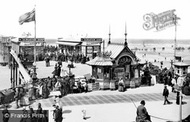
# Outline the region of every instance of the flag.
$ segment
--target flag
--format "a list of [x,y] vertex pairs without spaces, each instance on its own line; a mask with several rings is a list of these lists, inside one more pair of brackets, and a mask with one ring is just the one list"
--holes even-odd
[[30,12],[28,12],[24,14],[19,17],[19,24],[21,25],[26,22],[36,21],[35,20],[35,9],[34,9]]

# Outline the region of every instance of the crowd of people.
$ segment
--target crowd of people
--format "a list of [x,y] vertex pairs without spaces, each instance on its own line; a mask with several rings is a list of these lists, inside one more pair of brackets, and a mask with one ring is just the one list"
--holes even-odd
[[70,61],[73,62],[78,63],[82,63],[84,64],[85,62],[90,60],[89,57],[85,56],[84,54],[80,53],[77,51],[68,51],[70,50],[65,51],[61,51],[61,48],[56,47],[52,46],[45,46],[44,48],[44,52],[42,53],[45,53],[38,56],[40,58],[38,59],[49,60],[59,61],[66,62]]

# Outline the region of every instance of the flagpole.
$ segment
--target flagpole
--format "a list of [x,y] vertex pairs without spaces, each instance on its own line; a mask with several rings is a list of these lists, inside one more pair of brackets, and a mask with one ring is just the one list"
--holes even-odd
[[177,31],[177,24],[176,26],[177,22],[176,18],[177,20],[176,15],[174,15],[174,19],[175,31],[175,37],[174,42],[175,40],[174,45],[174,64],[176,60],[176,53],[177,41],[176,43],[177,39],[176,41]]
[[34,58],[33,69],[34,73],[32,79],[33,77],[33,83],[35,81],[37,77],[36,68],[36,4],[34,10],[35,8],[35,14],[34,27]]

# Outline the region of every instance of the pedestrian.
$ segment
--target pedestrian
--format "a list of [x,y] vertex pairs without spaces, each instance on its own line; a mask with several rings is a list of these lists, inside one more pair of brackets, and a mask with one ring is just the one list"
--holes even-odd
[[54,105],[56,106],[53,114],[55,122],[62,122],[63,119],[62,114],[62,108],[58,106]]
[[167,86],[165,86],[163,91],[164,101],[164,105],[166,105],[166,103],[168,104],[172,104],[171,103],[168,99],[169,93],[169,89],[168,91]]
[[[41,106],[41,103],[38,103],[38,107],[36,113],[36,115],[42,115],[43,114],[43,110]],[[38,117],[37,118],[37,122],[42,122],[42,118]]]
[[137,109],[137,113],[136,122],[151,122],[151,120],[150,116],[147,111],[145,107],[145,101],[143,100],[139,103],[142,104],[138,106]]
[[118,85],[119,85],[118,91],[120,92],[124,92],[125,85],[123,79],[124,78],[120,78]]
[[14,96],[16,103],[16,107],[19,108],[19,105],[18,105],[20,98],[19,88],[14,89],[16,90],[15,96]]
[[10,117],[10,113],[7,108],[8,108],[8,105],[5,105],[5,109],[2,111],[3,117],[3,122],[8,122]]

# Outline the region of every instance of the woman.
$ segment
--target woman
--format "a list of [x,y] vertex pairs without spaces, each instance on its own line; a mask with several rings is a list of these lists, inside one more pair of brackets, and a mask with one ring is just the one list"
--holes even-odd
[[123,79],[124,78],[120,78],[119,83],[118,81],[119,88],[117,89],[121,92],[124,92],[125,85]]

